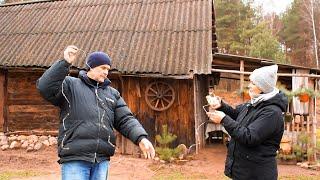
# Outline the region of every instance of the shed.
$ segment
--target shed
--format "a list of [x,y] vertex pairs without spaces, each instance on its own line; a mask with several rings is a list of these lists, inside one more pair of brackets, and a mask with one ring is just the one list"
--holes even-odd
[[[153,143],[155,143],[155,135],[160,133],[162,125],[167,124],[170,132],[178,135],[174,145],[183,144],[190,146],[197,144],[204,145],[204,137],[195,135],[203,133],[203,127],[198,128],[201,123],[207,119],[202,108],[205,101],[209,79],[213,77],[211,70],[211,64],[213,57],[213,53],[217,51],[214,21],[214,9],[212,0],[75,0],[71,1],[40,1],[0,5],[0,80],[0,127],[4,132],[29,131],[33,130],[52,131],[57,130],[59,110],[44,100],[40,95],[35,86],[36,81],[51,64],[63,57],[63,51],[66,46],[72,44],[77,46],[87,53],[98,50],[108,53],[113,61],[112,70],[109,76],[112,82],[112,86],[118,89],[135,115],[140,121],[150,135]],[[133,153],[133,145],[119,135],[118,145],[123,153]],[[72,67],[71,75],[76,76],[79,69],[84,67],[85,56]],[[168,98],[153,99],[148,94],[157,93],[168,94]]]

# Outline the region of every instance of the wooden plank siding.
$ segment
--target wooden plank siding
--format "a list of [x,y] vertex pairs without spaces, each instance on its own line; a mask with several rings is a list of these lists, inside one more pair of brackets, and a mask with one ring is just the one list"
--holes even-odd
[[59,121],[59,109],[52,105],[48,102],[42,98],[40,94],[36,88],[36,81],[42,74],[41,72],[37,73],[27,72],[12,72],[12,71],[8,73],[8,78],[7,93],[8,99],[7,103],[8,111],[7,115],[8,121],[8,130],[11,131],[39,130],[37,129],[46,130],[57,130]]
[[194,79],[194,96],[195,101],[194,105],[195,113],[194,112],[195,120],[195,124],[194,129],[197,129],[198,133],[198,136],[196,133],[197,143],[197,151],[205,146],[205,139],[204,134],[205,130],[205,126],[204,122],[208,120],[208,118],[203,109],[202,106],[207,104],[205,96],[208,94],[208,81],[207,76],[203,75],[196,75]]
[[[178,136],[177,140],[173,142],[173,146],[175,146],[182,143],[187,145],[187,146],[192,144],[195,142],[194,135],[194,124],[193,91],[193,87],[192,80],[185,80],[163,79],[150,78],[130,77],[124,77],[123,79],[125,83],[123,89],[124,89],[123,96],[128,105],[132,111],[140,121],[150,136],[152,143],[156,143],[155,140],[155,136],[161,133],[162,129],[162,125],[167,124],[169,132],[170,132]],[[145,98],[145,91],[148,85],[154,81],[163,81],[171,85],[176,93],[176,97],[174,102],[170,108],[164,111],[158,112],[151,109],[147,104]]]

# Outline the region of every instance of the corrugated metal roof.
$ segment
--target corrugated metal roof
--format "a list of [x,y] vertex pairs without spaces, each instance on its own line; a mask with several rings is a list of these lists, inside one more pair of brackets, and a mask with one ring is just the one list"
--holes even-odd
[[[0,65],[13,66],[28,66],[49,67],[53,62],[62,57],[64,48],[68,45],[73,44],[87,52],[99,50],[107,52],[113,60],[113,67],[121,72],[130,74],[141,73],[157,73],[167,75],[186,75],[192,72],[196,74],[210,74],[212,55],[213,33],[213,7],[212,0],[73,0],[71,1],[59,1],[35,3],[25,3],[12,6],[0,6]],[[83,59],[74,65],[78,67],[84,67],[84,55]]]

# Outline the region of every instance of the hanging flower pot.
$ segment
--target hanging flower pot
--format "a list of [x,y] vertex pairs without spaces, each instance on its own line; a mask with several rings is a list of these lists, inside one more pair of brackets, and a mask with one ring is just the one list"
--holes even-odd
[[317,94],[313,89],[305,87],[301,87],[303,88],[296,89],[293,93],[294,96],[298,97],[299,101],[303,103],[305,103],[309,101],[310,97],[315,97]]
[[249,101],[251,98],[248,91],[243,91],[242,96],[245,101]]
[[302,93],[298,95],[298,97],[301,103],[302,101],[304,103],[309,101],[310,96],[306,93]]

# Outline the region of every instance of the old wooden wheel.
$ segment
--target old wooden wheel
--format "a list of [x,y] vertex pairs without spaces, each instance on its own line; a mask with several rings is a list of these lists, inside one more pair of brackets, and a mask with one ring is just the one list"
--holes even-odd
[[159,81],[155,82],[153,82],[148,85],[146,89],[145,95],[145,99],[149,107],[156,111],[163,111],[168,109],[174,102],[175,98],[175,94],[174,90],[171,85],[170,85],[167,83]]

